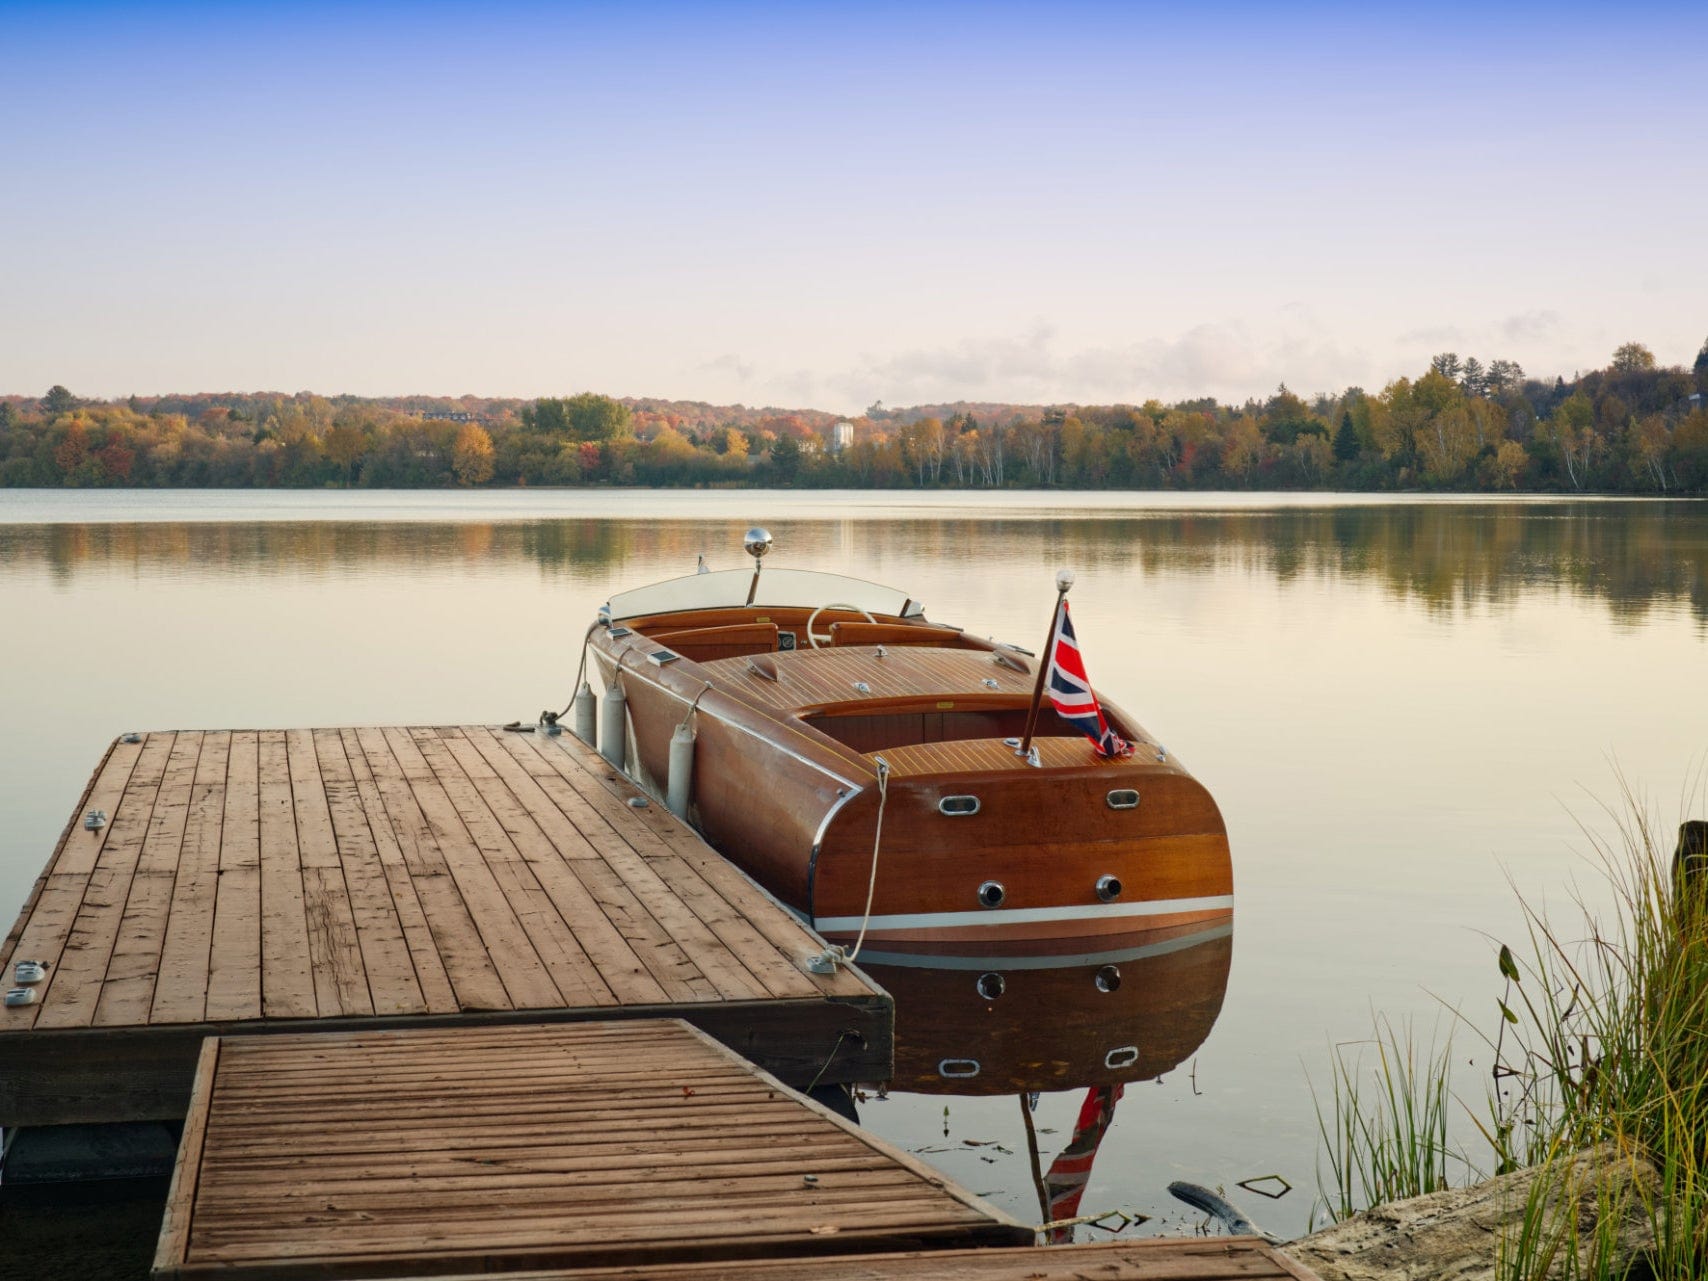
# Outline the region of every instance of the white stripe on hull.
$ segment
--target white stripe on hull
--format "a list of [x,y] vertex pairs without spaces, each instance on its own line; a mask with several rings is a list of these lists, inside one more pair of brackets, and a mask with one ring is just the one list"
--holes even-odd
[[859,915],[815,918],[812,927],[822,934],[860,931],[863,921],[869,931],[884,933],[895,931],[954,928],[976,931],[992,927],[1049,922],[1097,921],[1158,916],[1205,911],[1232,910],[1234,903],[1233,895],[1155,900],[1127,903],[1088,904],[1053,907],[878,915],[866,921]]
[[938,953],[890,952],[864,948],[857,959],[860,965],[877,965],[901,968],[919,968],[963,971],[1064,969],[1116,963],[1126,963],[1174,953],[1233,936],[1232,922],[1206,930],[1158,943],[1106,951],[1043,955],[994,955],[962,956]]

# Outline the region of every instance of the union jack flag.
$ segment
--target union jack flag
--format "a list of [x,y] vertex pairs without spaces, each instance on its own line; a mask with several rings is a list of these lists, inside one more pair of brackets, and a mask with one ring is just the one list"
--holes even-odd
[[1051,702],[1058,714],[1078,728],[1093,743],[1096,754],[1102,758],[1126,757],[1132,754],[1134,747],[1111,729],[1091,688],[1070,620],[1068,602],[1064,599],[1061,604],[1061,617],[1049,658],[1048,686]]
[[[1124,1087],[1118,1084],[1090,1087],[1082,1104],[1070,1142],[1052,1164],[1044,1179],[1051,1222],[1076,1217],[1100,1146],[1113,1120],[1116,1105],[1123,1095]],[[1047,1234],[1049,1244],[1065,1244],[1074,1241],[1074,1229],[1070,1226],[1053,1228]]]

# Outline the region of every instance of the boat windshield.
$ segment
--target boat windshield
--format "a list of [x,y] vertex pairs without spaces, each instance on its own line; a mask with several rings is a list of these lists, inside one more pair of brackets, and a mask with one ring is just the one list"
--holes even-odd
[[[810,570],[770,569],[761,573],[753,604],[757,606],[793,606],[810,608],[832,604],[844,605],[878,615],[901,616],[905,608],[908,616],[920,616],[922,608],[903,591],[855,578]],[[603,612],[611,621],[681,611],[745,606],[753,576],[751,569],[738,569],[690,575],[613,595]]]

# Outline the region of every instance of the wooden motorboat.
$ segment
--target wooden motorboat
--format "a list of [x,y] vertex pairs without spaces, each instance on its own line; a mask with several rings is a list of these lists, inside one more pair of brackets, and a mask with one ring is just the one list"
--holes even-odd
[[[908,592],[834,574],[759,567],[770,536],[753,529],[747,538],[754,568],[699,573],[614,595],[589,632],[589,651],[605,685],[599,745],[608,758],[661,795],[676,791],[675,807],[716,847],[832,940],[953,950],[1096,936],[1139,935],[1212,921],[1232,909],[1232,876],[1224,822],[1209,792],[1120,708],[1102,703],[1109,727],[1135,748],[1129,756],[1107,758],[1047,699],[1033,711],[1044,657],[931,620]],[[592,694],[584,685],[577,714],[580,733],[590,730]]]

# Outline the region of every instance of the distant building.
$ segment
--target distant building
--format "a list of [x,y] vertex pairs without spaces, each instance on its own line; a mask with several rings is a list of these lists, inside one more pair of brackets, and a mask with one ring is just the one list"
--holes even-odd
[[843,420],[837,422],[832,426],[829,444],[829,452],[838,453],[852,446],[854,435],[854,425],[849,421]]
[[429,409],[420,412],[419,417],[425,420],[444,421],[462,423],[475,421],[475,415],[467,412],[438,410]]

